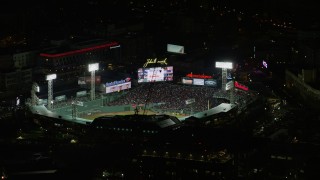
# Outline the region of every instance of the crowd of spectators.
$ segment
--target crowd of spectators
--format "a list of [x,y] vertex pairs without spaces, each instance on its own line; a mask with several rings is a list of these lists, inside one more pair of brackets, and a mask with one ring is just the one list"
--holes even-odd
[[[121,105],[140,104],[150,104],[157,105],[155,108],[162,111],[171,111],[184,113],[189,112],[200,112],[216,106],[223,102],[228,103],[229,101],[229,93],[216,88],[204,86],[195,86],[172,84],[164,82],[162,83],[156,83],[142,84],[128,92],[127,94],[112,102],[108,103],[109,106]],[[251,96],[247,95],[251,93],[243,92],[239,90],[235,92],[235,101],[242,104],[247,101]],[[190,105],[185,102],[190,99],[194,99],[196,101]],[[214,94],[221,94],[221,96],[226,98],[215,98]]]
[[[219,88],[210,87],[206,86],[194,86],[178,84],[174,84],[166,82],[160,82],[158,83],[149,83],[141,84],[138,86],[129,90],[126,94],[124,94],[115,100],[107,103],[108,106],[129,105],[138,105],[140,106],[149,105],[148,107],[160,113],[167,112],[186,114],[201,112],[214,107],[222,103],[230,103],[230,95],[229,91],[223,91]],[[245,108],[256,96],[254,92],[238,90],[236,89],[234,92],[235,103],[240,110]],[[54,104],[54,109],[59,108],[70,105],[73,99],[67,99],[63,101],[56,101]],[[89,96],[84,96],[76,98],[77,102],[78,101],[86,102],[91,100]],[[191,100],[194,99],[194,102],[190,104],[185,103],[187,100]]]

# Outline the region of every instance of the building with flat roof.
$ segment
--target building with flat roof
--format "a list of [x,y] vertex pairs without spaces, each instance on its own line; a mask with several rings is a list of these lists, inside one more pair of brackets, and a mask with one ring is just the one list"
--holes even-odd
[[39,68],[36,73],[40,74],[38,81],[37,82],[41,81],[45,83],[45,75],[54,73],[57,74],[57,81],[71,81],[77,82],[79,76],[88,71],[88,63],[99,63],[102,70],[106,67],[108,63],[112,63],[118,61],[116,53],[120,47],[119,42],[113,42],[102,40],[92,40],[90,41],[86,41],[74,43],[70,44],[66,42],[64,43],[62,42],[57,46],[53,48],[44,50],[39,54],[39,59],[38,64]]
[[[92,140],[107,140],[112,137],[119,139],[123,138],[126,140],[134,142],[139,141],[143,139],[146,140],[150,138],[158,136],[163,133],[177,129],[182,125],[181,121],[177,118],[173,116],[165,115],[117,115],[115,116],[107,116],[99,117],[93,120],[93,121],[90,125],[90,130],[89,132],[91,137],[96,137]],[[108,136],[105,135],[108,134]]]

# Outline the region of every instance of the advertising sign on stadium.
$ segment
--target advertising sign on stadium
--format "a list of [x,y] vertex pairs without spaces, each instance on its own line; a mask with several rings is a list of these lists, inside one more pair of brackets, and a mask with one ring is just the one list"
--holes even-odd
[[182,84],[191,85],[200,85],[209,86],[216,87],[217,85],[217,80],[213,79],[203,79],[193,78],[183,77],[182,80]]
[[71,103],[79,106],[83,106],[83,102],[81,101],[74,101]]
[[173,79],[173,66],[169,66],[167,67],[163,67],[145,68],[139,68],[138,71],[138,83],[149,82],[155,82],[168,81],[172,81]]
[[186,105],[191,104],[195,102],[195,99],[193,98],[191,99],[189,99],[185,101]]
[[193,84],[193,80],[188,78],[182,78],[182,84],[192,85]]
[[155,58],[153,59],[147,59],[147,60],[143,66],[145,68],[150,64],[156,64],[167,65],[167,58],[166,58],[162,60]]
[[249,90],[247,86],[244,85],[239,83],[240,82],[235,81],[234,84],[235,87],[242,90],[247,91]]
[[76,97],[81,97],[86,96],[87,92],[88,91],[79,91],[76,93]]
[[171,44],[167,44],[167,52],[177,53],[180,54],[184,54],[184,46],[182,46]]
[[130,89],[131,87],[131,80],[130,78],[126,78],[126,79],[118,81],[114,81],[109,83],[106,83],[106,93],[119,92],[123,90]]
[[128,78],[122,80],[110,82],[108,83],[107,81],[106,86],[107,87],[114,86],[120,84],[127,83],[125,82],[130,82],[131,80],[132,79],[128,77]]
[[62,96],[57,96],[55,97],[55,101],[62,101],[66,100],[66,95],[60,95]]
[[127,83],[120,84],[113,86],[106,87],[106,93],[119,92],[123,90],[130,89],[131,87],[131,82],[125,82]]
[[217,85],[217,81],[213,79],[205,79],[204,81],[204,85],[207,86],[211,86],[216,87]]
[[228,90],[234,87],[234,82],[233,81],[229,81],[226,85],[226,90]]
[[193,81],[193,85],[204,85],[204,79],[200,79],[194,78]]
[[213,77],[209,75],[203,75],[190,73],[185,76],[192,78],[209,79],[212,79]]

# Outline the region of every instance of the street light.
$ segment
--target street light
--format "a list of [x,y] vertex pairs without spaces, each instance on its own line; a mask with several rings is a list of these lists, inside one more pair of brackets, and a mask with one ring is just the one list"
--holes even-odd
[[99,63],[92,63],[94,64],[89,64],[88,67],[88,71],[91,72],[91,100],[94,100],[95,98],[95,71],[99,69]]
[[48,109],[52,109],[53,105],[53,79],[56,79],[57,75],[55,74],[50,74],[46,76],[46,80],[48,81]]

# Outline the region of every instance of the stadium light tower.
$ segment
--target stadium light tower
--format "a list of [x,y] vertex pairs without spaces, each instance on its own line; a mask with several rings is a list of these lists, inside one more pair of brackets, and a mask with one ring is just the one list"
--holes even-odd
[[53,79],[56,79],[57,75],[55,74],[50,74],[46,76],[46,80],[48,81],[48,109],[52,109],[53,105]]
[[91,72],[91,100],[95,100],[95,71],[99,69],[99,63],[92,63],[94,64],[89,64],[88,67],[88,71]]
[[232,69],[233,67],[233,66],[232,62],[216,62],[215,65],[216,68],[221,68],[222,70],[222,90],[224,91],[226,90],[227,78],[227,69]]
[[226,85],[226,91],[228,91],[229,89],[230,93],[230,98],[229,101],[230,99],[230,104],[235,104],[235,99],[234,92],[235,88],[234,85],[234,81],[232,80],[233,81],[229,81]]
[[37,83],[34,82],[32,85],[31,94],[31,102],[32,106],[33,106],[37,105],[38,101],[38,96],[37,98],[36,92],[40,92],[40,88]]

